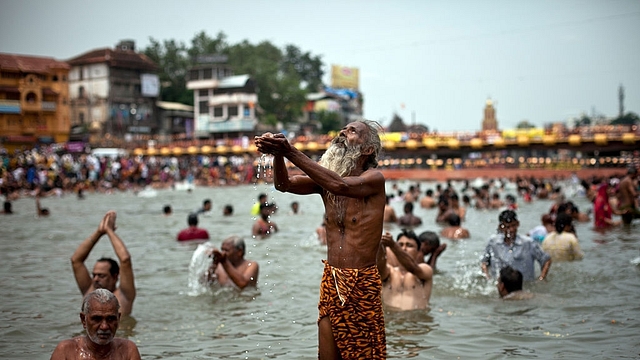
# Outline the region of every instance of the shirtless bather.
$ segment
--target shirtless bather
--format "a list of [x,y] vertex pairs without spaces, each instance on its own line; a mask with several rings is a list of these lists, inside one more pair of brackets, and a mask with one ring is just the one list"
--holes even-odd
[[[325,208],[326,231],[328,255],[321,284],[319,310],[319,359],[352,358],[381,359],[386,357],[386,346],[384,322],[380,293],[382,284],[376,266],[376,259],[383,227],[383,215],[385,203],[385,178],[376,168],[381,145],[375,121],[356,121],[345,126],[333,141],[318,164],[290,144],[284,135],[267,133],[256,138],[255,143],[260,152],[274,155],[274,186],[280,191],[303,195],[321,194]],[[303,175],[289,175],[285,162],[285,157],[306,174]]]

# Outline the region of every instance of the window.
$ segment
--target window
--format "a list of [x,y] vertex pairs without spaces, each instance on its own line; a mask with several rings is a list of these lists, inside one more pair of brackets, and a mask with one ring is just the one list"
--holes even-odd
[[216,107],[214,107],[214,117],[222,117],[223,115],[223,108],[220,106]]
[[52,81],[57,82],[58,82],[58,77],[57,75],[53,75],[52,80]]
[[203,89],[205,90],[200,90],[198,91],[198,95],[201,97],[208,97],[209,93],[208,89]]
[[79,115],[79,122],[80,124],[84,124],[85,120],[85,116],[83,112],[80,112]]
[[191,70],[190,73],[190,77],[189,75],[190,80],[198,80],[199,72],[198,70]]
[[83,86],[80,86],[78,89],[78,98],[83,99],[85,96],[85,90]]
[[4,78],[8,78],[19,79],[20,77],[20,73],[18,72],[4,72],[4,70],[1,74],[1,77]]
[[201,115],[210,113],[209,112],[209,110],[208,101],[200,101],[199,104],[199,112]]
[[238,116],[238,107],[237,105],[235,106],[229,106],[228,109],[228,113],[229,117],[234,117]]
[[26,95],[25,100],[29,103],[33,103],[37,101],[37,98],[35,94],[36,93],[30,92]]
[[204,69],[203,72],[203,78],[206,79],[212,79],[212,69]]

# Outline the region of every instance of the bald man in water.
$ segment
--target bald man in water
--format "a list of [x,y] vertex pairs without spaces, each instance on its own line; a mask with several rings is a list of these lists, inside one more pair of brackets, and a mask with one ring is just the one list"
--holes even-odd
[[134,341],[115,337],[120,322],[119,304],[115,295],[106,289],[97,289],[86,296],[82,305],[80,316],[86,334],[74,338],[61,341],[57,346],[51,356],[50,360],[118,359],[137,360],[142,358]]

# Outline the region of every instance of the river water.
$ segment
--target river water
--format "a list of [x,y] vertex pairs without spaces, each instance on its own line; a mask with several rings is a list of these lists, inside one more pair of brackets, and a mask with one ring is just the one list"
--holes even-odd
[[[48,359],[59,340],[83,334],[78,314],[81,300],[68,259],[81,241],[94,231],[106,211],[116,209],[118,232],[132,255],[138,294],[131,317],[123,319],[118,335],[136,342],[144,359],[315,359],[317,351],[317,306],[319,283],[326,251],[315,239],[315,229],[321,223],[323,211],[320,196],[300,196],[279,193],[268,185],[198,188],[193,191],[161,190],[138,197],[131,192],[108,194],[87,194],[83,201],[71,195],[41,200],[53,212],[48,218],[36,218],[34,199],[25,197],[14,202],[15,215],[1,216],[0,293],[2,304],[0,315],[0,359]],[[473,238],[455,243],[445,240],[449,248],[439,259],[429,311],[385,312],[389,358],[445,359],[556,358],[640,358],[640,237],[637,223],[630,229],[618,229],[602,235],[592,231],[590,224],[575,224],[585,257],[581,262],[553,264],[546,282],[524,284],[536,297],[523,301],[501,301],[494,283],[483,279],[478,261],[490,235],[496,231],[498,212],[469,209],[464,226],[470,230]],[[247,257],[260,263],[259,288],[240,293],[227,289],[215,289],[196,295],[189,285],[189,265],[197,245],[176,243],[175,236],[186,224],[187,214],[200,206],[205,197],[214,200],[211,215],[200,217],[200,225],[208,230],[216,247],[230,234],[242,235],[247,241]],[[251,239],[251,208],[259,192],[265,192],[280,208],[273,218],[281,231],[266,240]],[[539,201],[529,204],[520,203],[521,234],[539,224],[540,214],[550,209],[552,201]],[[90,269],[100,256],[116,257],[106,236],[96,246],[86,262]],[[435,211],[418,208],[413,212],[425,221],[415,232],[440,229],[435,223]],[[299,201],[303,214],[289,215],[289,203]],[[232,203],[235,211],[232,217],[222,217],[223,205]],[[572,199],[583,211],[590,207],[585,198],[576,196]],[[171,204],[175,213],[169,218],[160,214],[164,204]],[[392,203],[398,214],[402,213],[402,202]],[[399,181],[399,187],[406,190],[411,183]],[[421,183],[422,192],[435,184]],[[394,237],[400,229],[391,227]]]

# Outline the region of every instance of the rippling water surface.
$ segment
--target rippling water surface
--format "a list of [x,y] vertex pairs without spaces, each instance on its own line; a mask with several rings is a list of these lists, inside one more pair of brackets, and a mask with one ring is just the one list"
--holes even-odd
[[[69,258],[81,241],[94,231],[105,212],[111,209],[118,211],[117,231],[131,252],[138,294],[131,317],[123,319],[118,335],[136,341],[144,359],[314,359],[317,351],[317,306],[319,283],[326,249],[317,243],[314,230],[321,222],[323,208],[319,196],[298,196],[276,192],[268,185],[196,189],[192,192],[161,190],[147,198],[128,193],[88,194],[84,201],[71,196],[41,200],[53,212],[49,218],[36,219],[34,199],[24,198],[14,202],[15,215],[0,217],[1,228],[0,277],[0,358],[21,359],[48,359],[59,340],[82,334],[79,316],[81,297],[74,280]],[[483,280],[478,259],[497,224],[498,211],[468,210],[465,225],[473,238],[455,243],[448,241],[448,249],[439,259],[429,311],[386,312],[388,357],[428,359],[555,358],[639,358],[640,352],[640,237],[637,223],[630,229],[620,229],[604,234],[593,233],[590,224],[576,224],[585,259],[581,262],[552,264],[547,282],[524,284],[527,289],[537,294],[534,299],[516,302],[500,301],[494,283]],[[260,262],[259,289],[239,293],[225,289],[210,290],[195,296],[189,285],[189,265],[197,244],[178,244],[174,237],[186,224],[187,214],[200,206],[205,197],[213,200],[213,212],[200,218],[200,225],[208,230],[216,247],[230,234],[242,235],[247,241],[247,258]],[[281,231],[265,241],[250,238],[253,217],[248,214],[259,192],[264,192],[280,206],[274,218]],[[540,214],[548,210],[552,201],[541,201],[520,205],[521,234],[539,224]],[[116,257],[106,236],[96,246],[86,262],[90,269],[100,256]],[[434,222],[436,211],[416,208],[415,212],[425,223],[415,231],[440,230]],[[289,215],[289,203],[299,201],[303,214]],[[222,217],[222,206],[231,203],[236,211],[232,217]],[[171,204],[175,214],[169,218],[160,215],[164,204]],[[584,197],[573,199],[582,210],[590,207]],[[402,202],[394,202],[395,211],[402,213]],[[435,184],[422,183],[422,192]],[[410,183],[398,182],[400,188],[407,189]],[[400,229],[391,227],[394,237]]]

